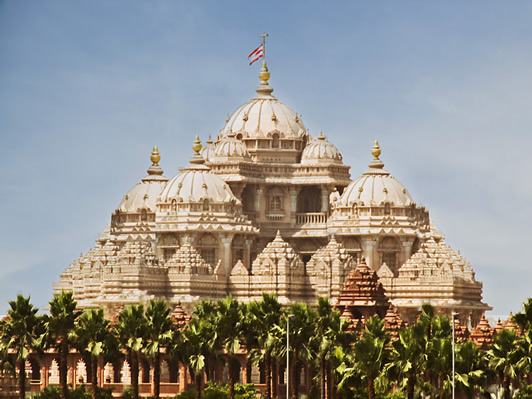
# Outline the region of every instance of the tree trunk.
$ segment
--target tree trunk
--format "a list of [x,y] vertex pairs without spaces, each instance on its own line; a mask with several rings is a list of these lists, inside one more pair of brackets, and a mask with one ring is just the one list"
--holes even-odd
[[195,378],[196,384],[196,399],[201,399],[201,397],[202,373],[196,373]]
[[416,378],[415,376],[411,375],[408,377],[407,384],[407,398],[410,399],[414,399],[415,382]]
[[131,377],[132,391],[133,399],[138,399],[139,397],[139,364],[138,353],[132,351],[130,356],[131,360]]
[[228,355],[228,373],[229,381],[228,379],[229,391],[229,397],[230,399],[234,399],[235,395],[234,384],[235,384],[234,373],[233,356],[229,354]]
[[297,357],[292,368],[293,372],[292,373],[292,378],[293,382],[292,389],[292,398],[297,399],[299,396],[300,374],[299,376],[300,363],[298,359],[297,361]]
[[374,379],[369,377],[367,377],[368,387],[368,398],[371,399],[375,399],[375,394]]
[[160,395],[160,376],[161,372],[160,363],[160,354],[159,350],[156,351],[154,362],[153,383],[153,389],[154,399],[159,399]]
[[503,387],[504,391],[503,395],[504,399],[511,399],[510,390],[510,379],[506,376],[504,376],[503,381]]
[[96,356],[92,356],[91,359],[91,377],[92,391],[92,395],[93,399],[96,399],[97,394],[98,382],[98,359]]
[[321,357],[320,358],[320,397],[323,399],[328,399],[327,396],[327,391],[326,384],[327,386],[326,379],[326,374],[325,357],[323,356]]
[[270,357],[270,361],[272,377],[272,397],[275,398],[278,396],[277,393],[278,382],[279,378],[278,373],[278,369],[277,360]]
[[271,357],[268,351],[267,353],[266,351],[264,360],[266,383],[266,390],[265,394],[267,399],[271,399],[272,397],[272,386],[271,365]]
[[25,395],[26,391],[25,387],[26,381],[25,364],[25,360],[20,358],[19,363],[19,377],[18,381],[19,387],[19,398],[21,399],[25,399]]
[[60,376],[61,394],[61,399],[66,399],[67,397],[68,386],[67,381],[68,366],[67,362],[68,354],[68,343],[66,337],[62,337],[60,345],[60,357],[59,372]]

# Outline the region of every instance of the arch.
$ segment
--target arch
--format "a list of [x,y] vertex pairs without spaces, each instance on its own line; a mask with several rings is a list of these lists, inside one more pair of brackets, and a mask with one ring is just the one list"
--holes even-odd
[[297,213],[304,213],[321,212],[322,204],[322,190],[315,186],[306,186],[301,189],[298,195],[297,204]]
[[150,383],[151,373],[151,369],[148,362],[145,358],[140,358],[139,361],[139,379],[141,383]]
[[48,372],[48,378],[49,384],[59,384],[59,365],[58,361],[54,358],[51,363]]
[[41,380],[41,374],[40,365],[39,361],[35,358],[33,357],[29,357],[26,362],[26,370],[28,378],[33,382],[40,382]]
[[147,221],[148,219],[147,215],[147,211],[146,209],[142,209],[141,212],[141,221]]
[[160,382],[163,383],[169,383],[170,381],[170,367],[168,361],[164,360],[161,360],[161,364],[160,369],[161,373],[160,378]]
[[209,199],[205,198],[203,201],[202,206],[202,210],[205,211],[209,211],[210,207],[210,204]]
[[272,148],[279,148],[280,141],[280,137],[278,133],[274,133],[272,136]]
[[251,212],[255,211],[255,193],[251,186],[246,185],[242,192],[241,196],[242,200],[242,207],[244,212]]
[[104,367],[104,383],[108,383],[107,384],[116,382],[115,381],[115,378],[114,367],[112,363],[106,363]]
[[218,241],[214,235],[210,233],[205,233],[200,236],[197,241],[196,248],[197,246],[198,251],[204,260],[212,266],[214,266],[216,262],[217,257]]
[[77,363],[76,366],[76,382],[82,384],[87,382],[87,369],[85,363],[81,358]]
[[247,264],[247,260],[245,258],[245,251],[246,245],[245,240],[243,236],[238,234],[234,236],[234,237],[231,244],[232,248],[232,261],[231,265],[235,265],[238,260],[242,261],[245,264]]
[[121,376],[120,380],[123,384],[130,385],[131,383],[131,371],[130,366],[127,360],[124,360],[121,370],[120,375]]
[[382,265],[384,262],[394,272],[397,270],[399,258],[400,246],[396,238],[388,236],[381,239],[381,240],[378,246],[378,249],[380,261],[379,265]]
[[411,256],[418,252],[420,248],[420,241],[418,237],[416,237],[413,242],[410,256]]
[[270,211],[284,211],[284,201],[285,193],[281,188],[277,187],[272,187],[267,193],[267,209]]

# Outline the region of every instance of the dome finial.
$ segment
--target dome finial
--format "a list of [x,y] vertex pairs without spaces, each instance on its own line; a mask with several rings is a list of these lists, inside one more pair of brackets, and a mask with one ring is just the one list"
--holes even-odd
[[154,146],[153,149],[150,159],[152,161],[153,165],[153,166],[157,166],[161,158],[157,146]]
[[201,142],[198,135],[196,135],[192,148],[195,153],[195,155],[200,155],[200,152],[202,148]]
[[268,70],[266,59],[266,52],[265,39],[269,36],[266,32],[260,35],[262,38],[262,55],[263,61],[261,69],[259,73],[260,85],[256,90],[257,94],[262,95],[269,95],[273,92],[273,88],[269,86],[269,82],[270,74]]
[[375,140],[375,142],[372,151],[372,155],[374,156],[374,160],[379,160],[379,156],[381,155],[381,150],[379,145],[378,140]]
[[265,43],[266,37],[270,36],[265,32],[259,36],[263,37],[262,38],[263,42],[263,62],[262,67],[259,74],[259,78],[261,81],[261,85],[268,85],[268,81],[270,77],[270,74],[267,67],[266,58],[266,48]]

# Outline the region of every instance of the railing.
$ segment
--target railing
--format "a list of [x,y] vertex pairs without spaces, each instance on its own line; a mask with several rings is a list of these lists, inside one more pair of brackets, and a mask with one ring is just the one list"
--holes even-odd
[[325,224],[327,221],[327,213],[316,212],[314,213],[297,213],[296,216],[296,224]]

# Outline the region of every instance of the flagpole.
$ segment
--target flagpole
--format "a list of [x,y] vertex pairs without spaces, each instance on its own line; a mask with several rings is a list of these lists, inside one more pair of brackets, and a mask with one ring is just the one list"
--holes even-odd
[[266,66],[266,48],[265,43],[266,37],[270,36],[268,34],[264,32],[264,33],[260,35],[262,37],[263,43],[263,66]]

